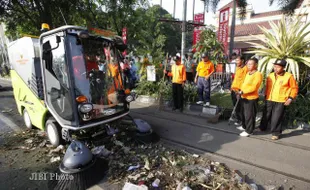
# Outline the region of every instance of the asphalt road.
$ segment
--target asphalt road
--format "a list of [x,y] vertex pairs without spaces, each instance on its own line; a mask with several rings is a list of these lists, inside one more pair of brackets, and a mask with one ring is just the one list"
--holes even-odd
[[[154,112],[153,107],[146,107],[133,103],[131,115],[137,118],[142,118],[151,124],[153,128],[163,139],[168,145],[173,146],[202,154],[215,160],[226,164],[233,169],[238,169],[248,176],[248,182],[253,181],[262,187],[275,185],[282,186],[285,190],[295,186],[295,189],[310,189],[310,183],[304,180],[310,180],[310,151],[295,147],[270,142],[254,138],[240,138],[237,133],[233,133],[211,129],[218,127],[216,125],[206,128],[202,127],[206,121],[202,119],[166,112]],[[22,117],[17,113],[16,106],[10,85],[10,81],[4,81],[0,79],[0,85],[4,87],[0,91],[0,131],[4,133],[22,129],[24,128]],[[302,180],[294,178],[294,176],[306,179]],[[268,169],[276,170],[281,172],[274,172]],[[298,138],[294,139],[297,143]],[[1,144],[1,135],[0,137],[0,146]],[[100,183],[97,187],[100,189]],[[285,175],[292,174],[292,176]]]

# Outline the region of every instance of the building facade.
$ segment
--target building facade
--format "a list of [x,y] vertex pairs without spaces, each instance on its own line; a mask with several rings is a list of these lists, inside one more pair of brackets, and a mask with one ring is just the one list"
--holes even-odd
[[[255,13],[253,8],[251,4],[249,4],[246,9],[246,15],[244,20],[241,20],[238,14],[236,16],[235,32],[234,43],[234,53],[239,54],[246,52],[252,46],[248,42],[263,43],[255,37],[261,37],[263,33],[259,27],[264,27],[268,29],[272,29],[269,23],[271,21],[275,23],[279,22],[282,18],[284,16],[283,12],[279,10],[275,11],[266,12],[260,13]],[[310,0],[302,0],[295,11],[295,16],[302,16],[302,22],[309,22],[310,20],[309,16],[310,10]],[[232,0],[231,2],[222,7],[218,11],[215,16],[217,23],[219,22],[219,13],[220,11],[229,7],[230,8],[229,15],[229,29],[228,46],[230,41],[230,29],[232,20],[233,2]],[[240,9],[236,8],[236,13],[238,13]]]

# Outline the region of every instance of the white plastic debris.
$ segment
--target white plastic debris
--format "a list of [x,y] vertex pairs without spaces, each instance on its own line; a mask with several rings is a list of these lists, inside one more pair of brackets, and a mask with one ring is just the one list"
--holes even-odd
[[51,163],[55,162],[60,161],[60,156],[56,157],[52,157],[50,160]]
[[193,154],[194,159],[195,158],[198,158],[200,156],[197,154]]
[[140,185],[140,186],[127,182],[126,182],[122,190],[148,190],[148,187],[144,185]]
[[92,153],[97,156],[100,157],[106,157],[110,155],[111,151],[107,150],[104,145],[103,146],[99,146],[92,149]]
[[140,165],[139,164],[135,166],[130,166],[128,169],[128,171],[134,170],[140,168]]
[[59,145],[58,147],[50,151],[49,154],[56,153],[58,153],[65,148],[64,147],[63,145]]
[[156,178],[152,184],[153,187],[159,187],[160,180],[157,178],[157,180]]

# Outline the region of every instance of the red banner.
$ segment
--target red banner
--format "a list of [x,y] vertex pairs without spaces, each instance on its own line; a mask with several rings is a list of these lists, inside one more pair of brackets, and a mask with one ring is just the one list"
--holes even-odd
[[[127,44],[127,28],[126,27],[122,29],[122,38],[124,42],[124,44]],[[123,56],[126,56],[127,53],[126,50],[123,52]]]
[[199,14],[195,14],[194,17],[194,23],[196,23],[203,24],[204,22],[204,13],[197,13]]
[[224,47],[224,51],[227,55],[228,53],[228,43],[229,25],[229,8],[230,10],[229,6],[228,8],[221,10],[219,16],[219,23],[218,36],[218,40],[222,42]]
[[[197,41],[198,43],[200,39],[200,34],[201,32],[200,27],[196,27],[194,28],[193,37],[193,46],[196,45]],[[204,13],[197,13],[199,14],[195,14],[194,17],[194,23],[204,24]],[[195,50],[197,49],[193,48],[193,52],[197,51]]]

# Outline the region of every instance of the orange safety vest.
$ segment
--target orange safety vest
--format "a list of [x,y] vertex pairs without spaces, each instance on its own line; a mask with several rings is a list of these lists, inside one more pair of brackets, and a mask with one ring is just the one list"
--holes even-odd
[[232,83],[231,89],[235,91],[239,91],[241,87],[241,86],[243,83],[246,75],[248,71],[248,70],[247,66],[242,66],[244,67],[238,67],[237,66],[236,71],[233,82]]
[[266,100],[277,102],[285,102],[289,97],[293,99],[297,97],[298,91],[298,86],[296,81],[291,73],[285,72],[283,76],[279,75],[277,77],[275,73],[268,74],[270,75],[267,78],[266,89],[265,93],[266,97]]
[[243,92],[242,97],[242,98],[250,100],[253,100],[259,98],[259,93],[258,93],[260,86],[262,82],[262,75],[260,72],[256,71],[256,72],[250,75],[249,72],[246,75],[243,83],[240,90]]
[[172,83],[182,84],[183,83],[186,81],[186,69],[184,65],[182,64],[176,65],[178,64],[173,64],[171,70],[171,72],[167,74],[169,75],[167,76],[172,76]]

